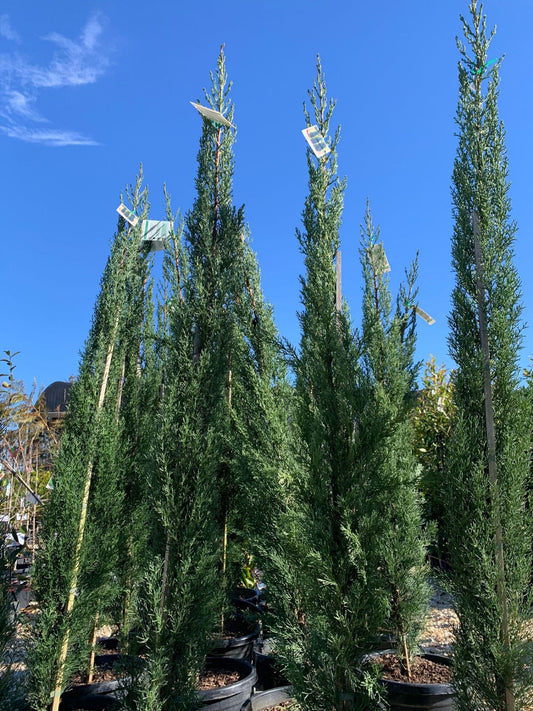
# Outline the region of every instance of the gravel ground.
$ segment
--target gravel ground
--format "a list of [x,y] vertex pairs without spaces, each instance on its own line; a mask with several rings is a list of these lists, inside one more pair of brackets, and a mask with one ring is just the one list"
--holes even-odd
[[433,593],[430,604],[430,613],[424,630],[421,638],[420,645],[424,652],[439,654],[450,656],[453,650],[454,634],[454,629],[458,622],[457,616],[453,610],[450,595],[440,588],[440,586],[436,583],[432,581]]

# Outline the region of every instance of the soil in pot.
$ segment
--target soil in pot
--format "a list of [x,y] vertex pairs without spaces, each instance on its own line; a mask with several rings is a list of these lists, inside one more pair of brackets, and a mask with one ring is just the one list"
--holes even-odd
[[453,687],[451,683],[451,660],[444,656],[428,654],[424,654],[414,658],[411,664],[411,676],[409,680],[393,649],[383,652],[377,652],[367,657],[369,661],[382,667],[383,673],[379,682],[385,687],[390,711],[423,710],[455,711],[456,707],[453,695]]
[[452,674],[452,670],[449,665],[430,660],[426,657],[415,657],[411,663],[411,677],[409,678],[406,673],[404,668],[396,654],[387,653],[372,660],[379,665],[382,671],[382,678],[395,681],[400,681],[408,683],[423,684],[443,684],[451,682]]

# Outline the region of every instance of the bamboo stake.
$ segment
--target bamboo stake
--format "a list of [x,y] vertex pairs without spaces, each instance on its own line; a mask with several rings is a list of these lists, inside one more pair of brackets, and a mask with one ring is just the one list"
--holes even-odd
[[[90,646],[91,650],[89,664],[88,684],[92,684],[94,673],[96,651],[95,647],[97,638],[97,631],[99,618],[99,614],[97,611],[95,618],[90,638]],[[121,372],[117,386],[117,398],[115,410],[115,424],[118,424],[118,422],[122,397],[125,372],[126,359],[123,357]]]
[[[222,584],[225,593],[227,586],[226,576],[227,558],[227,552],[228,530],[228,519],[227,512],[226,510],[224,517],[223,541],[222,562]],[[221,618],[221,635],[224,631],[225,615],[225,601],[222,607]]]
[[336,323],[339,339],[341,338],[341,322],[340,318],[342,305],[341,273],[341,250],[337,249],[335,262],[336,276],[336,290],[335,297],[336,319]]
[[[93,454],[91,453],[87,469],[80,517],[74,559],[74,565],[70,581],[69,595],[65,615],[68,619],[74,607],[77,586],[78,580],[82,546],[85,532],[88,504],[93,471]],[[70,627],[68,626],[64,635],[59,658],[54,692],[52,693],[53,699],[51,711],[59,711],[60,699],[64,677],[64,672],[70,635]],[[119,321],[119,315],[117,315],[114,326],[105,364],[96,412],[96,419],[98,420],[105,398]]]
[[336,308],[337,314],[340,314],[342,306],[341,276],[341,251],[339,248],[336,253]]
[[95,655],[96,651],[95,648],[97,637],[97,630],[99,618],[99,614],[97,611],[95,618],[90,642],[91,646],[91,650],[89,670],[88,679],[87,683],[90,684],[93,682],[95,662]]
[[[500,501],[496,459],[496,437],[495,432],[490,360],[490,350],[488,336],[485,297],[483,259],[479,239],[479,217],[475,208],[472,213],[473,234],[476,276],[476,284],[480,337],[483,360],[483,380],[486,428],[488,452],[488,467],[491,496],[493,505],[494,541],[497,575],[497,595],[502,611],[502,617],[500,631],[504,646],[508,649],[510,644],[509,619],[507,604],[505,580],[505,564],[503,548],[503,536],[500,509]],[[514,692],[512,686],[512,679],[505,678],[505,695],[506,711],[514,711],[515,707]]]
[[404,658],[405,664],[406,669],[409,680],[411,679],[411,667],[408,647],[407,645],[407,641],[405,633],[404,633],[401,640]]
[[[228,530],[228,515],[227,504],[224,516],[223,542],[222,559],[222,584],[225,592],[227,588],[226,569],[227,571],[227,552]],[[232,396],[232,370],[231,365],[232,359],[230,352],[228,360],[229,362],[228,374],[227,401],[228,409],[231,410]],[[225,612],[223,606],[221,617],[221,633],[223,633]]]
[[220,125],[217,130],[215,160],[214,193],[214,208],[213,231],[213,249],[216,250],[216,232],[219,214],[219,182],[220,158],[221,144],[222,128]]
[[[128,621],[131,598],[131,580],[130,575],[131,567],[128,571],[125,583],[125,592],[121,615],[121,623],[120,644],[125,648],[127,653],[129,650],[129,634]],[[128,538],[127,551],[126,555],[127,561],[131,561],[132,539],[131,532]]]

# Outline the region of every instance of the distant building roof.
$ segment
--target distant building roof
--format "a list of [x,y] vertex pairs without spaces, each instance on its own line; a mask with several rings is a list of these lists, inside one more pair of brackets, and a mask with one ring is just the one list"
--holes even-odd
[[71,382],[56,381],[48,386],[43,393],[46,409],[50,417],[59,417],[61,414],[66,412],[70,394],[70,390],[72,386]]

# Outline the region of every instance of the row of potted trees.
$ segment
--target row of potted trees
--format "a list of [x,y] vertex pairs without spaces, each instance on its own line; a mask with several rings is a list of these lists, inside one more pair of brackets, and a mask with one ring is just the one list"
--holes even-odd
[[[205,102],[229,122],[203,119],[194,205],[184,218],[174,215],[167,195],[168,218],[176,225],[163,259],[163,278],[154,297],[150,254],[139,229],[119,219],[54,469],[54,489],[44,517],[42,545],[34,580],[40,609],[28,658],[28,701],[34,711],[58,710],[76,673],[93,679],[98,628],[113,621],[121,651],[130,664],[121,706],[146,711],[187,710],[204,703],[217,708],[259,708],[259,701],[199,699],[198,685],[217,640],[243,637],[236,624],[251,621],[232,603],[245,556],[252,553],[266,584],[267,611],[260,610],[264,635],[270,634],[278,663],[302,709],[380,708],[382,691],[368,656],[388,633],[406,680],[414,680],[413,661],[429,598],[418,463],[415,454],[412,414],[416,401],[415,325],[417,298],[415,259],[393,305],[381,236],[367,205],[359,247],[364,280],[361,329],[356,333],[341,293],[339,239],[345,182],[337,176],[336,151],[340,133],[330,127],[334,104],[328,100],[320,60],[305,119],[327,140],[330,151],[318,158],[308,149],[309,190],[298,237],[306,267],[301,282],[301,341],[298,351],[279,341],[270,307],[264,301],[242,209],[233,205],[233,111],[222,48]],[[450,343],[458,368],[453,380],[456,406],[445,470],[447,498],[440,535],[450,560],[455,605],[459,615],[453,701],[434,698],[425,702],[454,704],[459,708],[518,709],[529,687],[528,643],[521,626],[528,613],[531,530],[527,496],[530,423],[518,394],[517,357],[520,335],[518,280],[513,266],[503,133],[496,107],[498,65],[487,67],[488,42],[482,8],[471,2],[472,25],[463,24],[472,56],[460,45],[459,149],[454,171],[454,266],[456,273]],[[149,205],[141,174],[126,194],[137,217],[147,217]]]

